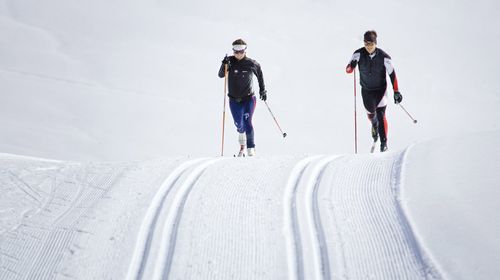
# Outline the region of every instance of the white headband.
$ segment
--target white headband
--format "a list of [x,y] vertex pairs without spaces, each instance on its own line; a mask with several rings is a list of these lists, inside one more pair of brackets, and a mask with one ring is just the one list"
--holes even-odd
[[245,45],[233,45],[232,47],[233,51],[239,51],[246,50],[247,46]]

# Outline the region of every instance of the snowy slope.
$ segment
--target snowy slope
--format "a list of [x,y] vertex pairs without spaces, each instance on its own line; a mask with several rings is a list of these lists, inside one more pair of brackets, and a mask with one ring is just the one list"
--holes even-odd
[[[289,138],[283,141],[263,103],[258,102],[254,120],[257,149],[267,155],[351,153],[353,149],[353,76],[345,74],[344,69],[354,50],[362,46],[362,33],[373,28],[379,32],[379,46],[393,57],[405,106],[420,122],[414,126],[402,111],[391,103],[388,108],[389,132],[389,148],[402,149],[415,142],[456,132],[498,130],[500,87],[496,81],[498,56],[488,54],[500,43],[499,2],[492,0],[464,1],[404,1],[388,0],[372,5],[372,0],[355,2],[295,0],[289,1],[270,1],[258,0],[241,3],[225,0],[209,2],[199,1],[114,1],[30,0],[0,0],[0,79],[0,152],[69,160],[133,160],[164,156],[214,156],[220,153],[223,82],[216,75],[223,55],[231,52],[230,43],[241,36],[249,43],[248,55],[261,63],[269,94],[269,103]],[[369,144],[369,124],[358,99],[358,120],[361,151],[366,152]],[[231,154],[236,144],[237,135],[228,117],[226,131],[226,141]]]
[[361,155],[235,158],[185,158],[123,163],[80,163],[49,161],[6,155],[1,156],[0,245],[0,279],[160,279],[167,276],[171,279],[490,279],[498,275],[500,222],[493,216],[499,211],[498,176],[494,171],[499,167],[500,150],[494,146],[500,139],[500,132],[463,136],[459,141],[448,138],[420,143],[401,151],[372,155]]
[[[299,0],[283,1],[148,1],[0,0],[0,179],[0,279],[158,279],[164,276],[174,279],[492,279],[499,275],[500,225],[495,216],[498,212],[499,125],[500,86],[496,81],[500,57],[491,54],[500,42],[500,2],[491,0],[465,1],[363,1],[351,2]],[[353,155],[353,77],[343,70],[353,51],[362,45],[362,33],[373,28],[379,32],[379,46],[393,57],[406,108],[420,121],[415,125],[392,102],[388,107],[390,154]],[[262,64],[271,106],[288,136],[284,142],[260,100],[254,118],[258,158],[219,158],[222,109],[222,80],[215,77],[223,55],[230,52],[230,43],[241,36],[249,43],[248,55]],[[363,154],[370,146],[369,125],[358,97],[359,148]],[[229,115],[226,121],[226,154],[233,154],[237,141]]]

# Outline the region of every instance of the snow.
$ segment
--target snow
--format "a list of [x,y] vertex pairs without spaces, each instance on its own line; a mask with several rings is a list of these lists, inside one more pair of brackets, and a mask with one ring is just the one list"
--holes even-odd
[[[498,110],[500,86],[496,82],[500,57],[491,54],[500,42],[498,2],[492,0],[347,2],[299,0],[235,2],[224,0],[214,2],[188,1],[174,2],[142,1],[0,0],[0,158],[0,279],[296,279],[494,279],[500,272],[500,224],[495,217],[499,210],[500,127]],[[362,34],[370,28],[379,32],[379,46],[393,57],[405,108],[419,121],[415,125],[392,101],[387,110],[389,125],[389,153],[368,154],[371,138],[359,95],[357,110],[360,154],[353,155],[353,77],[343,70],[353,51],[362,45]],[[226,157],[220,157],[223,81],[216,76],[222,57],[230,51],[230,42],[241,37],[249,43],[248,54],[262,65],[268,93],[268,102],[288,138],[283,139],[263,103],[259,101],[254,118],[257,158],[232,158],[238,147],[230,115],[226,120]]]
[[497,169],[500,165],[500,149],[497,145],[500,131],[481,133],[473,135],[461,135],[454,138],[438,139],[411,148],[407,158],[408,164],[403,176],[404,180],[403,197],[409,209],[409,215],[415,226],[415,230],[429,245],[434,251],[434,257],[443,267],[451,279],[489,279],[496,278],[498,274],[498,253],[500,249],[500,240],[498,236],[500,226],[494,214],[498,212],[500,193]]
[[6,155],[0,156],[2,189],[1,208],[1,279],[20,279],[38,277],[44,279],[162,279],[166,276],[170,279],[370,279],[490,279],[499,273],[498,256],[500,223],[493,216],[499,209],[495,167],[499,165],[500,148],[464,149],[471,146],[492,147],[500,140],[500,131],[467,135],[460,139],[444,138],[418,143],[404,150],[372,155],[264,156],[252,158],[182,158],[120,163],[79,163],[38,159]]

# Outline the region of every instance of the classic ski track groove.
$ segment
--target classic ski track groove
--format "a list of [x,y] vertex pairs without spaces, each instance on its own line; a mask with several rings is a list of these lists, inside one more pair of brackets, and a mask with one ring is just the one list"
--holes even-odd
[[297,214],[296,201],[297,190],[300,182],[305,171],[312,161],[320,157],[321,156],[314,156],[312,157],[308,157],[298,162],[293,169],[289,177],[285,191],[284,200],[284,216],[285,234],[287,253],[288,274],[288,278],[292,280],[300,279],[304,279],[304,274],[302,245]]
[[148,257],[150,250],[151,244],[160,212],[162,211],[162,207],[167,196],[177,182],[187,169],[201,162],[208,160],[208,158],[201,158],[184,162],[171,172],[162,184],[153,198],[143,220],[140,228],[132,258],[127,275],[126,279],[130,280],[141,279]]
[[328,250],[323,227],[321,221],[317,194],[322,175],[327,165],[334,161],[334,160],[340,156],[330,156],[323,159],[318,163],[315,166],[309,178],[306,191],[305,202],[308,219],[309,231],[310,236],[309,237],[313,250],[315,279],[330,279],[330,272]]
[[[314,269],[315,279],[330,279],[330,274],[327,245],[322,224],[321,225],[320,213],[317,200],[317,193],[322,175],[327,165],[340,156],[314,156],[303,159],[296,164],[289,177],[285,191],[284,200],[284,215],[285,233],[287,253],[288,275],[288,279],[308,279],[305,274],[304,263],[304,258],[308,257],[303,250],[303,244],[308,244],[313,249],[312,256],[314,264]],[[305,188],[304,205],[304,209],[296,209],[302,207],[297,202],[297,193],[301,184],[305,171],[312,165],[313,169],[306,182]],[[308,231],[303,225],[301,230],[299,218],[297,212],[298,210],[306,213],[306,220]],[[319,160],[319,162],[312,164],[313,162]]]
[[172,204],[168,212],[168,216],[165,222],[162,232],[162,237],[158,255],[158,259],[155,266],[153,277],[152,279],[161,279],[168,278],[175,249],[177,234],[184,206],[189,195],[192,189],[205,170],[211,165],[224,159],[219,158],[217,159],[207,160],[197,166],[190,174],[176,193]]
[[[282,268],[288,279],[439,279],[447,278],[419,241],[402,202],[405,176],[405,161],[412,147],[403,151],[372,155],[346,156],[312,156],[288,163],[294,167],[289,174],[282,174],[287,185],[280,185],[282,192],[276,192],[276,199],[284,203],[273,213],[283,219],[284,249],[286,253]],[[33,279],[45,279],[59,276],[61,262],[70,251],[66,250],[77,236],[92,233],[83,231],[81,220],[89,211],[123,176],[129,166],[116,167],[104,165],[96,173],[94,165],[82,170],[78,166],[63,173],[72,175],[70,180],[60,180],[54,177],[50,194],[39,193],[46,205],[37,215],[45,215],[46,223],[38,223],[35,218],[31,223],[20,225],[15,234],[25,239],[24,250],[13,248],[19,244],[6,242],[1,253],[7,257],[0,270],[5,272],[0,279],[24,278]],[[178,257],[180,246],[180,232],[185,220],[189,217],[187,205],[199,190],[206,190],[201,181],[220,168],[207,169],[223,158],[200,158],[181,163],[168,175],[154,195],[141,223],[126,278],[131,279],[162,279],[174,276],[174,257]],[[229,262],[221,263],[219,267],[259,263],[262,251],[248,246],[248,257],[236,253]],[[7,176],[9,182],[14,187],[23,182],[24,193],[37,190],[30,179],[14,180]],[[241,201],[241,191],[232,191],[228,201]],[[253,237],[263,233],[251,226],[249,235]],[[228,232],[223,229],[216,237],[222,241]],[[255,203],[236,206],[245,207],[249,210],[255,209]],[[235,227],[242,224],[237,218],[229,221]],[[217,252],[229,252],[231,245],[226,248],[217,248]],[[226,191],[227,189],[215,188],[211,191]],[[253,184],[260,185],[260,181],[251,179]],[[30,196],[34,207],[38,202]],[[79,187],[66,188],[70,184],[75,184]],[[228,242],[237,242],[240,238],[235,238]],[[221,195],[215,195],[214,199],[221,199]],[[9,238],[8,231],[3,237]],[[249,270],[244,275],[255,272]],[[18,255],[9,254],[18,251]],[[239,183],[242,179],[234,178]],[[249,220],[244,225],[251,225]],[[84,175],[78,175],[81,170]]]

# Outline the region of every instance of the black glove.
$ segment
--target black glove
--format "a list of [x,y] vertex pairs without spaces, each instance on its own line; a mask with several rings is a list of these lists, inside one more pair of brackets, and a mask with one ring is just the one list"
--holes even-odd
[[267,91],[265,90],[261,91],[260,92],[260,99],[264,101],[268,100],[267,99]]
[[394,94],[394,100],[395,104],[397,104],[401,103],[403,98],[400,92],[399,91],[395,91]]
[[222,63],[223,64],[227,64],[228,67],[230,67],[230,59],[227,55],[223,58]]

